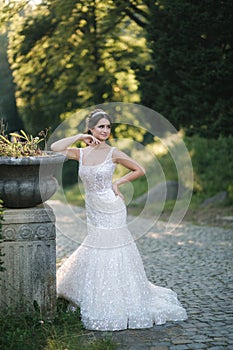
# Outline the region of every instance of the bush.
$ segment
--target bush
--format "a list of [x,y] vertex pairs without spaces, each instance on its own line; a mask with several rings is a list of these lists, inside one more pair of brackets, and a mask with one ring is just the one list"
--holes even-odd
[[72,185],[76,184],[78,181],[78,165],[77,161],[73,160],[69,160],[65,162],[64,161],[63,168],[62,179],[62,183],[64,187],[69,187]]
[[194,173],[194,193],[200,194],[204,197],[209,197],[221,191],[228,191],[229,202],[233,202],[232,172],[233,166],[233,155],[232,151],[233,147],[233,136],[225,137],[220,137],[217,139],[206,139],[196,135],[191,137],[185,137],[184,141],[190,153],[193,165]]

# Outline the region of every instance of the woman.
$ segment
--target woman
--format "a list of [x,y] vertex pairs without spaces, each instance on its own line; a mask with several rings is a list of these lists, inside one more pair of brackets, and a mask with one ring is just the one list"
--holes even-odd
[[[144,175],[145,171],[137,162],[116,148],[109,146],[106,142],[110,135],[111,129],[111,121],[109,115],[100,108],[91,113],[87,119],[88,134],[80,134],[59,140],[50,146],[53,151],[64,153],[68,158],[79,161],[79,175],[84,184],[88,234],[82,244],[65,262],[58,271],[57,278],[57,286],[58,296],[67,299],[70,303],[70,308],[74,310],[78,306],[81,312],[82,322],[87,329],[98,330],[120,330],[128,328],[149,328],[156,324],[162,324],[169,320],[179,321],[187,318],[186,312],[177,299],[176,293],[166,288],[155,286],[147,280],[141,258],[134,241],[127,227],[126,218],[126,207],[121,193],[119,189],[120,185]],[[131,171],[124,176],[112,183],[112,176],[118,163]],[[72,148],[71,145],[78,140],[82,140],[87,144],[87,148]]]

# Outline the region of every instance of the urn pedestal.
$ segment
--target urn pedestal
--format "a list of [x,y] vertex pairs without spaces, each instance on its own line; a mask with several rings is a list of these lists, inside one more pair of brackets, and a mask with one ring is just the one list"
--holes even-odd
[[0,273],[0,307],[1,311],[6,309],[9,312],[31,313],[38,309],[45,318],[53,318],[56,312],[56,245],[55,216],[52,209],[47,204],[32,208],[20,209],[6,209],[4,212],[4,220],[2,224],[2,233],[3,239],[1,243],[2,252],[6,255],[2,259],[4,262],[5,271]]

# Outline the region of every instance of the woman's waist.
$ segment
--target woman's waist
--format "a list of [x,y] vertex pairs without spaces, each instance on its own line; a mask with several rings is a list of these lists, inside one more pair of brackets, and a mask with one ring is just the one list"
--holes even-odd
[[108,189],[105,189],[101,191],[96,191],[86,192],[86,206],[90,206],[93,210],[95,207],[98,211],[100,208],[108,210],[110,207],[110,211],[121,210],[125,208],[125,204],[123,200],[118,196],[117,197],[112,188]]
[[112,185],[111,187],[99,188],[93,187],[85,188],[85,192],[86,196],[90,196],[103,195],[115,195],[113,191]]

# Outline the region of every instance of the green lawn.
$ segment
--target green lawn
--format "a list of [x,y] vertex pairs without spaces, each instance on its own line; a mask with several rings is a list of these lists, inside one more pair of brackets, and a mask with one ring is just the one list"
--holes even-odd
[[97,337],[93,331],[89,331],[84,329],[81,322],[79,313],[66,312],[66,306],[63,300],[58,302],[58,312],[56,318],[52,321],[47,321],[41,318],[40,315],[28,316],[17,315],[13,316],[9,315],[0,315],[0,349],[3,350],[77,350],[112,350],[116,349],[116,344],[112,342],[112,332],[103,332],[101,337]]

